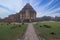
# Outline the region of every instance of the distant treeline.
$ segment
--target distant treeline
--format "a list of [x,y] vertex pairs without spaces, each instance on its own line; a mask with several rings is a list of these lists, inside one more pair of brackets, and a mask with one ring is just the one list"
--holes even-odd
[[44,16],[42,17],[36,18],[36,21],[60,21],[60,17],[56,16],[54,17],[48,16]]

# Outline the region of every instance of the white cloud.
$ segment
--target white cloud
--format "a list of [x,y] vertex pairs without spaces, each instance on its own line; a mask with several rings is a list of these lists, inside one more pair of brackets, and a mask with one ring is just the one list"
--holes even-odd
[[22,3],[23,5],[22,0],[3,0],[5,1],[1,0],[0,1],[0,5],[5,5],[3,6],[10,8],[8,9],[18,11],[20,7],[21,8],[23,6]]
[[[39,6],[39,3],[41,3],[42,0],[0,0],[0,5],[2,5],[10,9],[9,10],[11,10],[11,11],[8,11],[7,10],[0,7],[0,17],[5,17],[11,14],[14,14],[14,12],[12,11],[19,12],[24,7],[24,5],[26,5],[26,3],[30,2],[31,5],[33,6],[34,9],[36,10],[37,13],[37,17],[40,17],[45,15],[52,15],[53,16],[53,14],[52,13],[54,13],[56,11],[60,10],[60,8],[55,9],[52,11],[46,10],[45,7],[46,7],[52,4],[54,0],[52,0],[47,4],[42,6]],[[55,13],[54,15],[56,15]],[[54,7],[51,7],[54,8]],[[38,6],[39,6],[39,7]],[[51,9],[51,8],[50,8]],[[4,14],[3,13],[4,13]],[[58,15],[58,14],[57,15]]]
[[60,7],[55,9],[54,10],[49,12],[50,13],[55,13],[55,12],[60,10]]

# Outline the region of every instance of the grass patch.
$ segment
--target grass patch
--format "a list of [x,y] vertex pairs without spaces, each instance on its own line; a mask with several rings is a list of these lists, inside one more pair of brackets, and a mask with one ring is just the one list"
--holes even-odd
[[39,37],[40,35],[41,37],[46,39],[47,40],[60,40],[60,23],[56,22],[42,22],[44,23],[40,22],[42,23],[37,23],[37,25],[34,25],[37,33]]
[[[23,24],[12,24],[4,23],[0,23],[0,40],[16,40],[18,37],[21,38],[26,30],[27,26],[27,24],[21,25]],[[1,25],[2,24],[4,25]]]

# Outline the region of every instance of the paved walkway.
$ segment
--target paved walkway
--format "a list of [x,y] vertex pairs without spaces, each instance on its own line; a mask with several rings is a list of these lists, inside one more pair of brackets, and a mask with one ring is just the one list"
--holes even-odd
[[26,31],[24,40],[39,40],[35,32],[33,25],[33,23],[29,23],[28,26],[27,31]]

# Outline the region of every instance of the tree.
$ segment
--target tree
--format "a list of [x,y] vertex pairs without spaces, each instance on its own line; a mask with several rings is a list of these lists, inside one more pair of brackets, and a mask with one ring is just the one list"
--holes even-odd
[[44,16],[40,18],[44,21],[48,21],[52,20],[52,17],[48,16]]
[[2,18],[0,18],[0,23],[2,20]]

